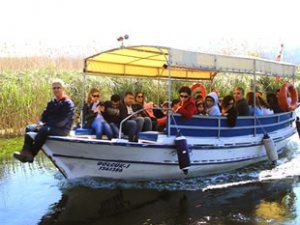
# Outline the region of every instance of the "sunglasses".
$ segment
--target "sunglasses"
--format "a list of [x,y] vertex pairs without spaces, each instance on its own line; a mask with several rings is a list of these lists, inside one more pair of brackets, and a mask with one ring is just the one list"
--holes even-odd
[[62,88],[60,87],[52,87],[53,90],[60,89]]
[[181,98],[188,98],[190,96],[186,95],[180,95]]
[[92,95],[92,97],[96,98],[97,97],[98,99],[99,95]]

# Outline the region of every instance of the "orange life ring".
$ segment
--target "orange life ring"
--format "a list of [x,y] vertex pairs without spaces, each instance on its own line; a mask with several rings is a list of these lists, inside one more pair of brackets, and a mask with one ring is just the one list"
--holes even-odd
[[[278,98],[278,103],[280,108],[283,112],[292,111],[296,109],[297,107],[298,99],[298,95],[297,91],[291,83],[285,83],[281,86]],[[287,93],[290,93],[291,101],[291,102],[289,105]]]
[[203,98],[205,99],[206,95],[206,90],[204,86],[199,83],[195,83],[197,84],[194,84],[190,87],[192,95],[193,97],[193,92],[197,90],[196,89],[201,91],[202,93]]

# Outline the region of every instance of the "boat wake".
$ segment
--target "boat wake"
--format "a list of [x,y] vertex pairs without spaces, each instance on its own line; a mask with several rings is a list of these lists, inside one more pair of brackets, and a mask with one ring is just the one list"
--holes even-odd
[[291,141],[288,144],[286,149],[278,161],[277,166],[272,166],[268,161],[235,171],[212,176],[193,178],[176,180],[162,181],[127,182],[123,181],[107,180],[99,178],[83,178],[75,180],[67,180],[61,179],[60,184],[60,188],[65,189],[69,189],[74,187],[83,186],[95,189],[151,189],[163,191],[164,190],[175,191],[179,190],[194,191],[200,190],[205,191],[216,189],[222,189],[231,187],[268,181],[289,179],[300,176],[300,144],[298,136],[295,135]]

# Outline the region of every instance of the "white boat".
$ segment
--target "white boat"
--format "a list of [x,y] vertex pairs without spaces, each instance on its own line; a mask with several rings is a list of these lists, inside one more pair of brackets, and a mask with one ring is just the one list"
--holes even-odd
[[[290,138],[297,132],[295,124],[295,110],[282,113],[266,116],[238,117],[236,127],[228,127],[226,117],[193,116],[192,120],[183,120],[179,114],[169,115],[166,132],[141,132],[137,144],[121,138],[110,140],[97,140],[89,135],[73,135],[66,137],[50,136],[43,147],[43,151],[53,162],[58,169],[69,179],[84,177],[98,177],[112,179],[136,180],[175,179],[210,175],[244,167],[268,159],[267,154],[263,141],[264,133],[268,134],[276,146],[273,150],[276,154],[282,152]],[[240,73],[253,75],[255,83],[257,75],[286,77],[294,80],[298,68],[294,65],[256,58],[236,57],[185,51],[170,48],[153,46],[135,46],[124,48],[114,49],[100,53],[85,59],[84,75],[139,77],[158,79],[164,78],[169,80],[169,100],[171,91],[171,79],[197,81],[202,79],[210,80],[220,72],[233,73]],[[178,151],[174,142],[178,128],[185,137],[188,145],[187,153],[190,163],[183,173],[179,167]]]

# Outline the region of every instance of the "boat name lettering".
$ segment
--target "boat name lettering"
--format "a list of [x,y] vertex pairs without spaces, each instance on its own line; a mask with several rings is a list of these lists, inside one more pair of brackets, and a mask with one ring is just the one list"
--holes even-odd
[[113,162],[98,161],[97,166],[99,166],[99,170],[105,171],[116,172],[123,172],[123,169],[126,169],[130,167],[130,164],[127,163]]

